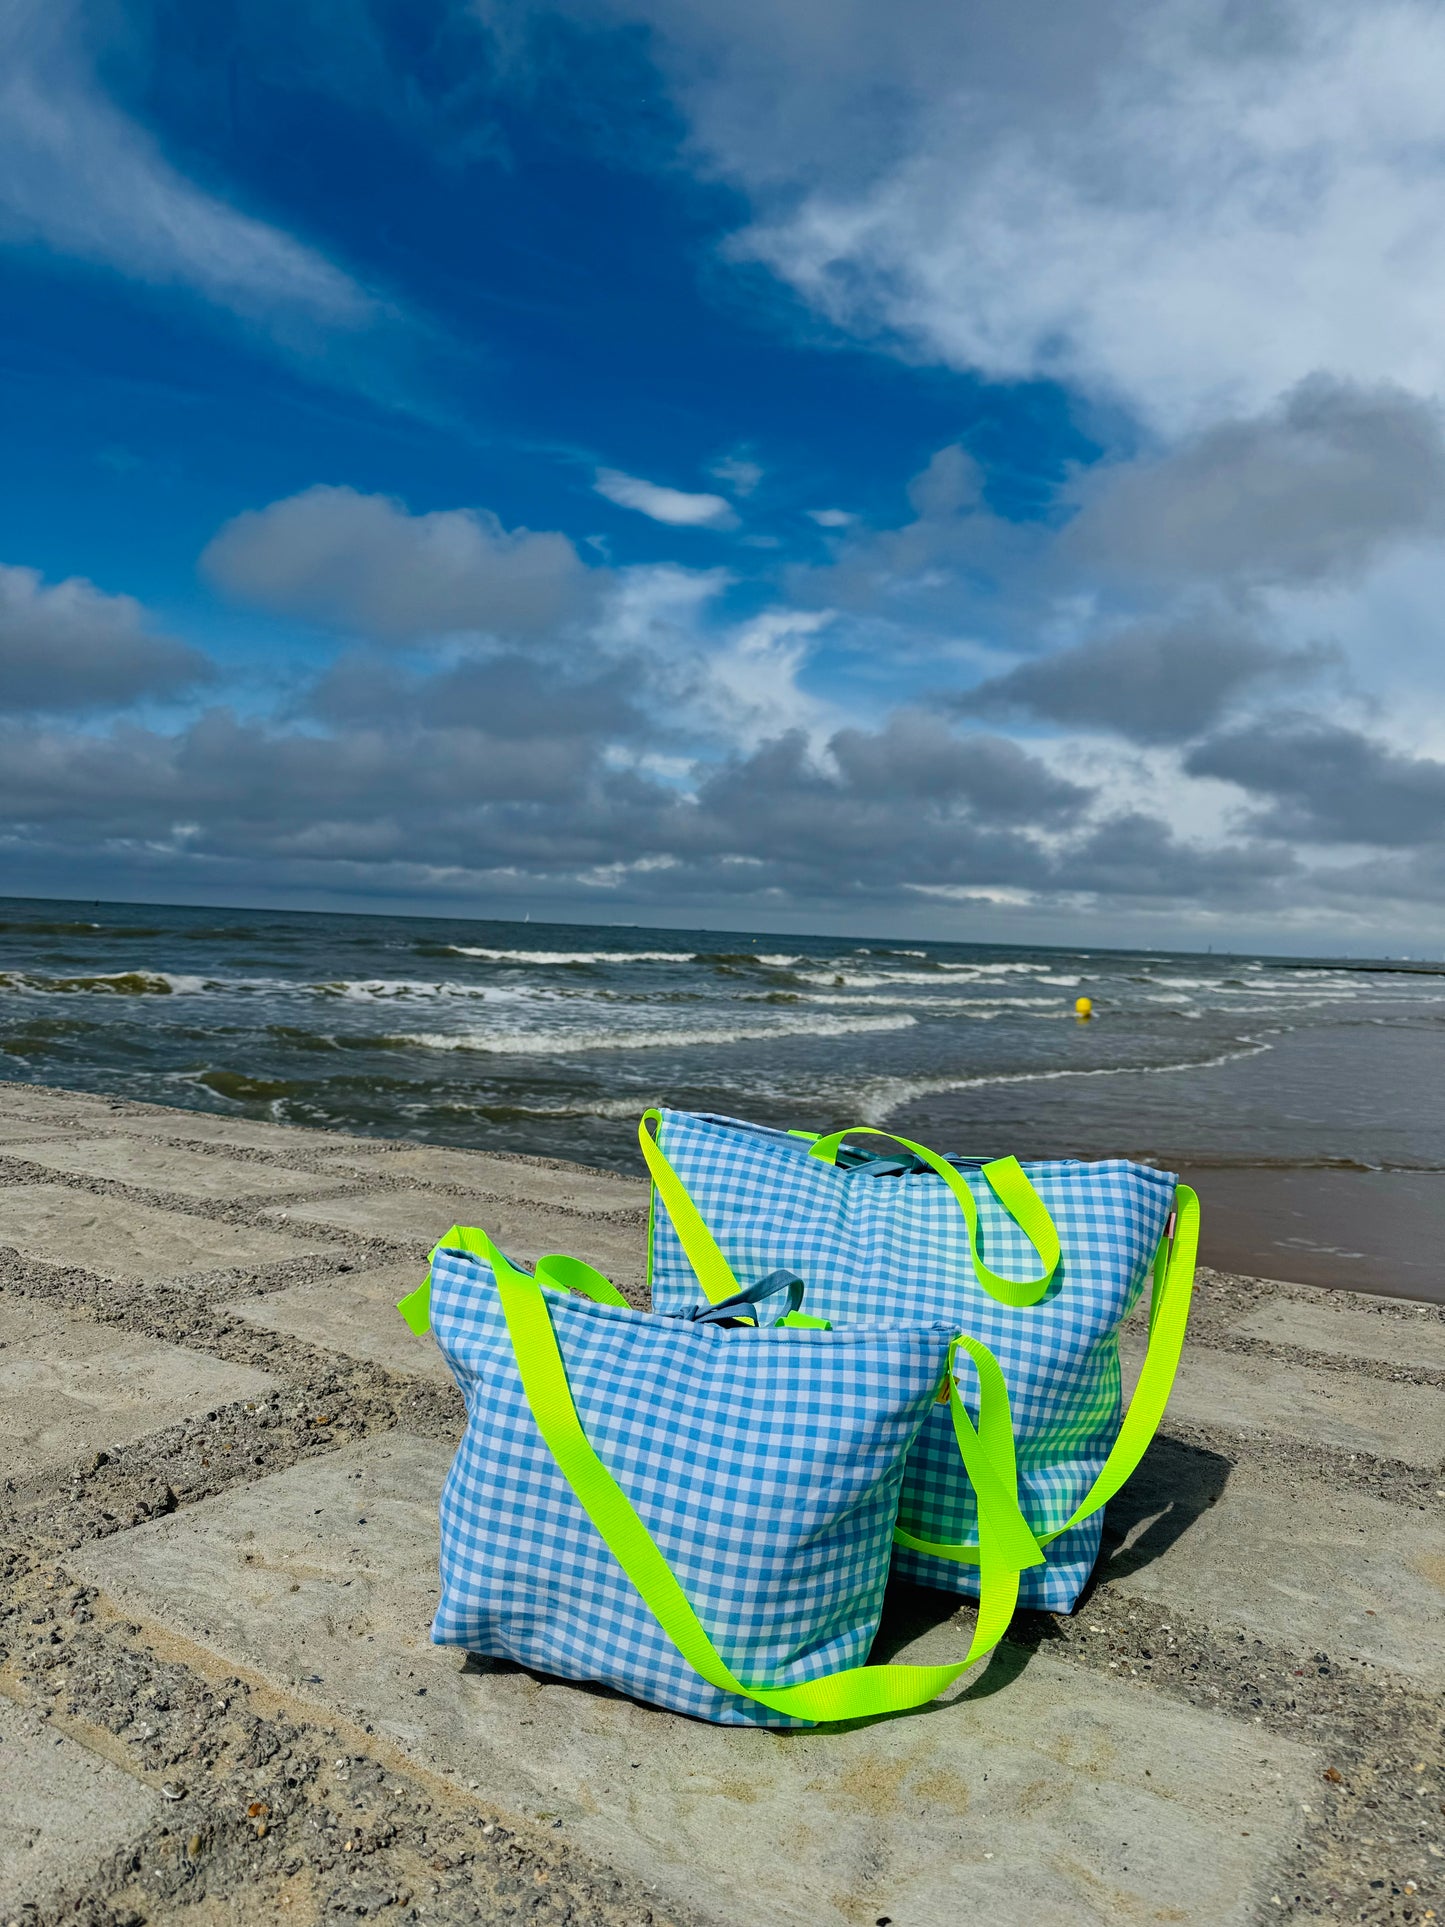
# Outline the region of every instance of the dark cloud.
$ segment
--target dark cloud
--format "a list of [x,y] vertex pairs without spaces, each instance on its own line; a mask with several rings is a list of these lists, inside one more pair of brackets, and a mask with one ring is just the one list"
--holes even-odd
[[1445,837],[1445,762],[1406,754],[1350,728],[1300,717],[1272,725],[1264,722],[1216,737],[1191,750],[1184,765],[1189,774],[1229,781],[1268,802],[1255,818],[1256,827],[1269,835],[1308,842],[1406,847],[1435,844]]
[[1246,839],[1216,850],[1181,841],[1152,816],[1124,814],[1100,824],[1091,792],[1058,776],[1017,745],[985,734],[954,736],[936,716],[900,713],[876,730],[844,729],[821,752],[793,731],[678,782],[626,764],[609,736],[429,723],[407,713],[318,732],[314,723],[287,730],[216,709],[174,735],[124,725],[103,734],[0,728],[0,813],[12,861],[58,877],[100,861],[116,879],[135,875],[153,889],[252,887],[353,895],[568,897],[646,911],[683,905],[814,909],[914,907],[929,893],[954,898],[1028,892],[1037,904],[1170,910],[1243,906],[1279,910],[1308,892],[1309,875],[1285,846]]
[[210,676],[211,666],[201,653],[177,641],[149,633],[142,607],[129,596],[105,594],[80,577],[47,587],[34,569],[0,565],[0,713],[81,713],[124,707],[143,698],[175,696]]
[[584,566],[568,538],[558,532],[508,531],[486,510],[456,509],[413,515],[398,500],[319,484],[299,494],[239,515],[222,527],[201,556],[203,573],[237,599],[387,643],[408,643],[463,631],[524,638],[549,635],[590,607],[597,577]]
[[1277,406],[1258,416],[1221,422],[1164,456],[1086,471],[1077,482],[1078,514],[1060,537],[1055,564],[1168,584],[1198,580],[1256,585],[1299,583],[1357,575],[1391,543],[1445,530],[1445,434],[1438,406],[1389,385],[1368,386],[1318,375],[1299,383]]
[[995,737],[954,738],[933,718],[896,714],[877,732],[845,730],[832,737],[828,760],[813,756],[801,732],[791,731],[708,775],[698,791],[695,828],[675,853],[709,851],[719,858],[762,866],[777,888],[812,898],[833,891],[844,897],[867,891],[894,896],[903,885],[985,884],[1048,885],[1051,861],[1027,828],[1059,825],[1087,805],[1090,793],[1053,776],[1039,760]]
[[1055,825],[1067,822],[1089,802],[1091,792],[1053,773],[1041,760],[1006,738],[977,734],[959,738],[936,719],[913,711],[898,711],[877,731],[846,729],[834,735],[830,747],[845,784],[857,798],[913,798],[928,806],[969,809],[991,823]]
[[[976,594],[994,594],[1000,581],[1025,569],[1037,574],[1052,534],[1046,527],[1008,521],[994,514],[983,498],[983,467],[960,443],[942,446],[908,483],[907,494],[915,518],[891,529],[850,526],[831,546],[831,558],[826,564],[797,566],[786,573],[791,599],[808,606],[884,612],[900,619],[953,632]],[[1033,591],[1023,598],[1032,606]]]
[[895,717],[881,732],[841,731],[821,760],[795,732],[698,776],[696,798],[633,768],[619,767],[604,738],[489,731],[456,722],[446,728],[405,720],[321,736],[309,730],[282,731],[214,710],[176,736],[132,728],[101,736],[12,736],[0,761],[0,815],[53,848],[171,849],[177,864],[268,860],[279,869],[328,856],[356,865],[402,863],[480,873],[505,868],[563,881],[590,867],[650,865],[663,893],[778,894],[809,901],[866,894],[895,899],[908,883],[1050,883],[1052,861],[1030,829],[1061,826],[1088,801],[1086,792],[1057,778],[1016,746],[987,737],[951,739],[935,717]]
[[1336,660],[1335,652],[1322,647],[1286,650],[1226,621],[1215,624],[1196,622],[1135,626],[1028,663],[949,700],[958,711],[994,717],[1030,716],[1072,727],[1111,730],[1144,743],[1181,742],[1214,728],[1244,692],[1265,683],[1298,683]]
[[1298,887],[1302,870],[1293,852],[1276,844],[1246,840],[1211,849],[1183,842],[1164,821],[1141,812],[1125,812],[1096,826],[1068,851],[1067,875],[1074,888],[1105,900],[1151,899],[1170,903],[1285,908],[1279,886]]
[[461,662],[431,674],[412,676],[400,672],[391,660],[356,652],[340,658],[308,695],[305,705],[308,712],[339,726],[394,726],[400,723],[438,728],[463,727],[512,738],[626,738],[648,727],[636,705],[637,673],[632,665],[618,664],[584,677],[554,663],[512,653]]

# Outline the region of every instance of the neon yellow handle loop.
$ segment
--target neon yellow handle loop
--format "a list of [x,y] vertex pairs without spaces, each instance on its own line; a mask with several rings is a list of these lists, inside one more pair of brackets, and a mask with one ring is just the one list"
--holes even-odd
[[979,1249],[977,1204],[958,1169],[927,1147],[897,1135],[862,1125],[818,1138],[812,1144],[809,1155],[832,1165],[845,1138],[862,1132],[887,1138],[911,1151],[943,1179],[958,1202],[966,1222],[975,1275],[980,1287],[998,1302],[1017,1309],[1035,1304],[1044,1296],[1057,1271],[1061,1256],[1056,1229],[1048,1212],[1016,1158],[1009,1156],[982,1165],[982,1174],[1015,1224],[1022,1230],[1036,1250],[1045,1270],[1033,1280],[1010,1280],[994,1272],[983,1261]]
[[974,1637],[963,1660],[944,1665],[914,1666],[893,1664],[846,1669],[823,1679],[782,1687],[743,1683],[726,1666],[641,1518],[586,1439],[572,1395],[539,1279],[513,1267],[483,1231],[458,1226],[440,1242],[483,1256],[492,1267],[523,1387],[540,1432],[573,1492],[646,1605],[689,1664],[719,1690],[744,1696],[792,1717],[815,1722],[858,1719],[914,1708],[937,1696],[996,1645],[1009,1625],[1017,1596],[1019,1567],[1043,1559],[1018,1510],[1016,1492],[983,1453],[951,1377],[954,1348],[965,1345],[979,1370],[982,1405],[988,1406],[990,1432],[1001,1428],[1013,1440],[1005,1385],[992,1355],[976,1341],[959,1337],[950,1348],[949,1395],[956,1417],[973,1443],[980,1476],[980,1602]]
[[[1039,1546],[1048,1545],[1104,1507],[1136,1470],[1163,1417],[1181,1355],[1192,1297],[1199,1231],[1199,1203],[1194,1190],[1182,1184],[1177,1187],[1173,1237],[1162,1239],[1155,1261],[1150,1310],[1150,1337],[1144,1365],[1115,1443],[1092,1486],[1063,1527],[1037,1537]],[[979,1545],[928,1542],[899,1529],[894,1542],[909,1549],[962,1563],[974,1563],[979,1557]],[[985,1435],[984,1412],[980,1407],[980,1437],[995,1456],[1006,1448],[1003,1441]],[[1006,1447],[1012,1452],[1011,1432]]]

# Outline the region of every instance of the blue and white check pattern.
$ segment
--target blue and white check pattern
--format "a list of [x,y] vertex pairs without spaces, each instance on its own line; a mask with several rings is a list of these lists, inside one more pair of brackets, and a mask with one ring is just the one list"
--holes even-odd
[[[1122,1415],[1117,1332],[1139,1295],[1173,1206],[1175,1176],[1122,1160],[1032,1162],[1023,1168],[1055,1222],[1064,1257],[1047,1294],[1036,1306],[1014,1308],[999,1304],[975,1282],[966,1223],[955,1199],[937,1174],[875,1175],[866,1168],[840,1169],[810,1157],[808,1141],[734,1119],[663,1110],[657,1141],[742,1283],[784,1265],[804,1277],[809,1312],[853,1325],[873,1319],[944,1321],[992,1349],[1008,1383],[1017,1442],[1021,1507],[1037,1534],[1059,1529],[1088,1491],[1118,1433]],[[915,1536],[950,1542],[976,1540],[976,1505],[946,1411],[929,1417],[907,1469],[898,1524]],[[1046,1565],[1022,1573],[1019,1603],[1055,1611],[1070,1611],[1097,1558],[1103,1517],[1097,1513],[1046,1548]],[[980,1176],[963,1171],[979,1209],[981,1253],[993,1271],[1016,1278],[1038,1276],[1038,1256]],[[699,1302],[699,1285],[661,1202],[655,1199],[650,1256],[652,1303],[659,1312],[678,1312]],[[976,1595],[978,1569],[899,1548],[894,1570],[920,1583]]]
[[[903,1468],[945,1371],[951,1332],[943,1328],[734,1329],[655,1316],[546,1290],[546,1300],[584,1433],[645,1523],[724,1661],[744,1683],[795,1684],[865,1663],[880,1616]],[[441,1498],[441,1596],[431,1638],[568,1679],[600,1681],[636,1697],[720,1723],[783,1726],[806,1724],[709,1685],[683,1658],[641,1599],[572,1492],[539,1432],[524,1394],[490,1265],[472,1254],[440,1249],[431,1267],[432,1330],[465,1396],[469,1420]]]

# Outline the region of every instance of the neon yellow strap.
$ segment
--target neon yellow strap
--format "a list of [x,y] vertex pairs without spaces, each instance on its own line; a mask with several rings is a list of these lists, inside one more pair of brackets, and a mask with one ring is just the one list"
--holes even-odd
[[654,1108],[645,1112],[639,1122],[639,1142],[656,1190],[663,1202],[685,1252],[710,1303],[718,1303],[740,1291],[740,1285],[697,1208],[661,1150],[649,1125],[660,1125],[661,1112]]
[[1181,1355],[1194,1284],[1200,1218],[1197,1194],[1182,1183],[1176,1188],[1173,1237],[1163,1239],[1156,1257],[1150,1311],[1150,1332],[1146,1358],[1116,1441],[1095,1482],[1067,1522],[1049,1539],[1062,1535],[1103,1507],[1120,1490],[1137,1467],[1164,1414]]
[[[626,1308],[628,1301],[602,1273],[580,1259],[564,1255],[552,1255],[540,1259],[536,1268],[538,1278],[545,1284],[561,1290],[574,1290],[598,1302]],[[443,1248],[459,1249],[482,1257],[492,1264],[496,1248],[485,1232],[473,1227],[454,1225],[440,1239],[430,1255]],[[420,1337],[430,1330],[430,1276],[429,1272],[417,1288],[397,1301],[396,1308],[410,1328]]]
[[979,1249],[978,1208],[966,1182],[954,1166],[925,1146],[892,1133],[861,1125],[814,1140],[809,1155],[832,1165],[844,1139],[861,1131],[886,1138],[910,1150],[944,1180],[960,1205],[967,1226],[975,1274],[980,1287],[999,1303],[1018,1308],[1035,1304],[1044,1296],[1059,1266],[1061,1253],[1057,1234],[1050,1215],[1015,1157],[1010,1156],[984,1164],[980,1171],[1015,1224],[1026,1234],[1045,1268],[1040,1276],[1031,1280],[1008,1280],[984,1264]]
[[[1137,1467],[1162,1418],[1179,1362],[1192,1298],[1199,1230],[1199,1203],[1194,1190],[1182,1184],[1177,1187],[1173,1237],[1165,1236],[1156,1255],[1150,1310],[1150,1337],[1143,1369],[1113,1447],[1088,1493],[1062,1527],[1037,1537],[1039,1545],[1048,1545],[1101,1509],[1122,1488]],[[911,1549],[965,1564],[978,1560],[979,1546],[970,1544],[948,1545],[921,1540],[898,1529],[894,1541]],[[991,1452],[997,1453],[1003,1446],[985,1434],[984,1411],[980,1408],[980,1433]]]
[[[1019,1566],[1040,1563],[1042,1558],[1018,1511],[1016,1494],[984,1456],[953,1381],[951,1345],[947,1381],[956,1424],[962,1424],[980,1474],[980,1604],[974,1637],[963,1660],[936,1666],[883,1665],[854,1668],[796,1686],[771,1687],[741,1682],[724,1663],[641,1519],[588,1442],[577,1413],[539,1279],[514,1268],[482,1231],[458,1226],[440,1242],[485,1256],[493,1271],[523,1386],[540,1432],[579,1502],[660,1625],[693,1668],[719,1690],[739,1694],[791,1716],[813,1722],[863,1718],[908,1709],[934,1698],[995,1645],[1008,1627],[1017,1598]],[[960,1338],[979,1370],[982,1399],[989,1411],[988,1424],[1013,1436],[1003,1378],[987,1349],[972,1339]]]

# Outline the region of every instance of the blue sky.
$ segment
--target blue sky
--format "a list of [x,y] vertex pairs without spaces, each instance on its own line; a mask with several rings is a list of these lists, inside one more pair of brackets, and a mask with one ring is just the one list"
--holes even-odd
[[1438,613],[1445,584],[1445,435],[1441,425],[1445,27],[1430,6],[1167,5],[1157,10],[860,0],[565,0],[46,4],[15,0],[0,29],[0,890],[23,892],[1057,940],[1396,950],[1445,938],[1445,731]]

